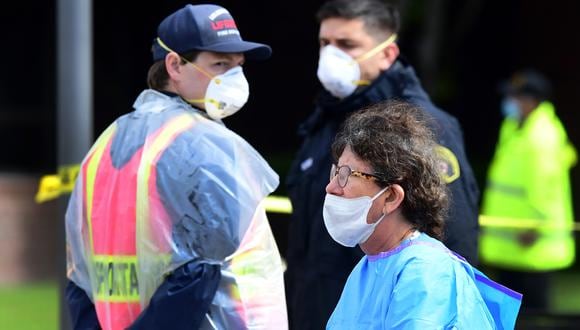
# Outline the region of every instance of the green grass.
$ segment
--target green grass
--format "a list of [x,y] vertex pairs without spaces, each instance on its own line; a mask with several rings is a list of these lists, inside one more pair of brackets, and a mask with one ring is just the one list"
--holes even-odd
[[578,270],[572,271],[564,271],[556,274],[556,279],[552,282],[551,307],[554,312],[566,314],[580,314],[580,282],[578,279],[580,278],[580,274]]
[[0,329],[13,330],[56,330],[58,327],[58,298],[57,283],[51,282],[43,283],[23,285],[10,287],[0,287]]

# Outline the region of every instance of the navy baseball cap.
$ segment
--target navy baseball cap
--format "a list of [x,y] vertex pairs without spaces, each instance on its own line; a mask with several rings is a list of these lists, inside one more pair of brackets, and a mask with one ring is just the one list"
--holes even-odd
[[166,47],[180,54],[192,51],[209,51],[221,53],[244,53],[247,59],[263,60],[269,58],[271,54],[271,49],[268,45],[242,40],[240,33],[232,16],[225,8],[210,4],[194,5],[188,4],[167,17],[158,25],[157,36],[154,40],[152,49],[154,62],[163,59],[168,53]]
[[501,83],[499,87],[501,93],[505,95],[515,95],[530,96],[540,100],[545,100],[551,97],[551,84],[547,79],[547,78],[537,71],[532,69],[526,69],[513,74],[511,78]]

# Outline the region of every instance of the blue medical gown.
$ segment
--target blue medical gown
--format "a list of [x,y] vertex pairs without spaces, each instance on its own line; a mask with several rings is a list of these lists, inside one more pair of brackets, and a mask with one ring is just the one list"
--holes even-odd
[[493,282],[450,251],[440,242],[423,233],[413,239],[405,241],[396,249],[373,256],[364,256],[350,275],[337,305],[327,324],[327,329],[507,329],[514,327],[521,300],[521,295]]

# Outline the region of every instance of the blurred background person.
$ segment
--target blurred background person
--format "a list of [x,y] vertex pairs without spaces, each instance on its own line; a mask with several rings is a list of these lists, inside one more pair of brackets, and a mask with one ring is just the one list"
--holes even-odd
[[[550,272],[571,266],[575,258],[575,244],[572,231],[573,219],[573,209],[569,170],[576,164],[577,153],[573,147],[550,99],[552,86],[545,76],[532,69],[514,73],[512,77],[501,85],[502,96],[501,111],[505,118],[501,125],[496,150],[488,171],[487,184],[483,196],[481,213],[503,223],[506,227],[487,227],[482,232],[480,244],[482,262],[498,269],[498,281],[524,294],[522,307],[528,310],[545,311],[549,306]],[[512,227],[522,224],[539,225],[528,228]]]
[[341,246],[334,242],[325,229],[322,216],[322,209],[327,181],[327,172],[333,162],[330,147],[338,129],[346,116],[368,105],[385,100],[398,99],[408,101],[418,106],[435,119],[431,124],[437,138],[441,173],[450,189],[452,201],[448,222],[443,238],[444,244],[473,263],[477,261],[478,217],[479,190],[465,152],[462,131],[456,118],[434,105],[422,86],[412,66],[401,56],[397,41],[400,22],[398,9],[392,4],[377,0],[336,0],[324,3],[318,11],[320,49],[317,74],[324,89],[318,95],[314,111],[298,129],[303,142],[290,168],[286,182],[293,209],[288,231],[287,268],[285,277],[291,327],[298,329],[319,329],[323,327],[336,303],[349,273],[362,255],[360,249]]

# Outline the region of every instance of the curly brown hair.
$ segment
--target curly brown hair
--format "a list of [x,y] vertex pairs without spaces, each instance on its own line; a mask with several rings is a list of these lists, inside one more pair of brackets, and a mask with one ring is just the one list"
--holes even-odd
[[333,157],[337,161],[347,145],[362,160],[369,163],[375,174],[381,178],[377,183],[382,187],[394,184],[400,185],[406,193],[401,208],[403,216],[417,229],[438,239],[442,239],[445,219],[448,207],[448,197],[447,188],[438,169],[434,137],[428,125],[429,119],[424,111],[412,104],[400,101],[387,101],[370,106],[354,113],[345,121],[332,146]]

